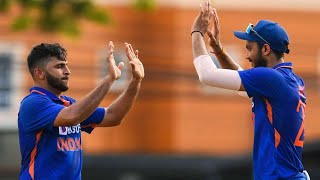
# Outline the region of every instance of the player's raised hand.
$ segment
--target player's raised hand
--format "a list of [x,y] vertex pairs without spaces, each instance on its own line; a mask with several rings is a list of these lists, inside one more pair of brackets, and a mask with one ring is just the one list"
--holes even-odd
[[120,78],[121,74],[121,70],[123,69],[125,63],[121,62],[117,65],[116,64],[113,53],[114,53],[114,45],[112,41],[109,42],[109,43],[107,59],[108,67],[108,72],[107,76],[109,76],[112,80],[116,80]]
[[206,33],[209,26],[210,22],[209,22],[212,15],[211,10],[212,10],[210,0],[207,0],[204,5],[201,5],[200,3],[200,11],[198,15],[195,19],[192,26],[191,30],[192,32],[196,31],[200,31],[202,34],[203,36]]
[[139,60],[138,55],[138,50],[134,51],[131,45],[132,44],[130,44],[126,42],[125,44],[126,54],[128,58],[132,68],[132,73],[133,79],[137,80],[141,80],[143,79],[145,74],[144,73],[144,68],[142,62]]
[[213,49],[216,52],[220,52],[222,47],[221,48],[220,35],[220,27],[219,20],[216,9],[211,9],[211,13],[213,17],[213,26],[211,30],[207,29],[207,33],[209,37],[209,44]]

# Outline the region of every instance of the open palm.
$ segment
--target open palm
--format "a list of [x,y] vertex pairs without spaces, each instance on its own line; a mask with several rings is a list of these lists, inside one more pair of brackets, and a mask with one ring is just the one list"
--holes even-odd
[[108,73],[109,71],[108,75],[111,79],[116,80],[120,78],[121,76],[121,70],[123,69],[124,63],[122,62],[119,63],[118,66],[116,65],[113,53],[114,53],[114,45],[112,41],[110,41],[109,44],[108,54],[107,58],[108,66]]
[[138,58],[138,50],[134,51],[130,43],[125,43],[126,49],[126,53],[132,68],[132,74],[133,78],[137,80],[141,80],[143,79],[145,74],[144,73],[144,68],[142,63]]
[[213,16],[213,26],[211,30],[207,30],[207,33],[209,37],[209,45],[214,49],[212,50],[217,50],[219,47],[221,50],[220,35],[220,29],[219,20],[217,14],[216,9],[211,9],[211,13]]

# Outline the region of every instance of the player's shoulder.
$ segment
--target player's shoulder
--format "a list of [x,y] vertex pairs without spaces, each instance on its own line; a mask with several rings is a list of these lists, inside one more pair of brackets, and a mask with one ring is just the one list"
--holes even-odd
[[255,67],[257,68],[253,68],[248,70],[243,71],[253,78],[265,81],[271,80],[269,81],[274,81],[283,79],[283,74],[282,74],[276,70],[272,68],[264,67]]
[[264,74],[262,73],[268,74],[281,75],[281,73],[280,73],[276,70],[272,68],[264,67],[255,67],[257,68],[253,68],[252,70],[258,73]]
[[73,98],[69,96],[63,95],[61,95],[62,98],[66,100],[71,102],[72,103],[76,102],[77,101]]
[[295,74],[294,75],[295,77],[298,82],[299,85],[301,86],[305,86],[304,80],[299,76]]
[[23,98],[23,100],[21,102],[21,107],[37,106],[38,105],[46,102],[50,102],[50,98],[47,96],[42,94],[36,93],[30,93],[30,94]]

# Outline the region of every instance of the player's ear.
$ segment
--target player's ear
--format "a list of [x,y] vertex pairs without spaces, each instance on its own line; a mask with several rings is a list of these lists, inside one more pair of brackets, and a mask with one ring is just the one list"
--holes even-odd
[[45,72],[39,68],[35,68],[34,70],[34,74],[33,72],[35,79],[41,79],[41,80],[45,79]]
[[271,53],[271,48],[269,44],[264,44],[261,49],[263,55],[267,55]]

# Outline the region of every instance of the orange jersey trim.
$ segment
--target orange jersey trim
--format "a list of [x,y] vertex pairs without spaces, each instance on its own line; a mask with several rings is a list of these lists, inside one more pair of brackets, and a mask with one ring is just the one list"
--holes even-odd
[[280,66],[274,69],[276,70],[280,68],[286,68],[293,69],[293,67],[291,66]]
[[42,135],[43,131],[41,131],[37,133],[36,136],[36,141],[35,146],[32,151],[30,157],[29,169],[29,173],[32,179],[33,180],[34,180],[34,165],[35,159],[37,152],[37,146],[39,142]]
[[62,104],[66,107],[69,107],[70,105],[70,101],[65,100],[63,97],[60,97],[60,100],[65,104]]
[[29,93],[32,93],[34,92],[44,95],[46,94],[42,92],[37,90],[33,90]]
[[[273,118],[272,107],[270,103],[269,104],[268,100],[265,99],[266,103],[267,112],[268,118],[271,124],[272,126],[273,124]],[[275,147],[277,148],[280,143],[281,137],[279,132],[274,128],[274,133]]]

